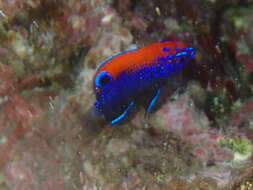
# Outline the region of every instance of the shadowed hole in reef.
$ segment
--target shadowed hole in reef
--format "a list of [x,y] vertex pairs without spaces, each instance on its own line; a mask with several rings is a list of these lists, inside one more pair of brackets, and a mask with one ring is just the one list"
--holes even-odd
[[[90,48],[89,46],[79,46],[76,51],[72,53],[72,54],[69,58],[68,63],[68,67],[69,71],[67,72],[71,73],[70,76],[68,76],[69,74],[66,75],[69,77],[70,77],[71,81],[72,82],[76,80],[80,71],[82,68],[84,59],[88,52]],[[74,83],[73,83],[69,86],[72,87],[73,87]]]
[[63,65],[63,69],[57,74],[55,74],[50,77],[42,77],[40,78],[38,84],[35,86],[39,87],[44,88],[49,88],[53,86],[55,86],[58,90],[62,88],[65,89],[73,89],[76,83],[75,82],[79,74],[82,69],[84,59],[90,47],[86,46],[81,46],[76,49],[66,60],[63,61],[66,63],[62,63]]

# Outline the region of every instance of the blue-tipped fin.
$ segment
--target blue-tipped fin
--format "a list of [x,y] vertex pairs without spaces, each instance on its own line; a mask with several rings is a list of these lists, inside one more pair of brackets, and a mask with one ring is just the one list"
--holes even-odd
[[133,106],[134,105],[134,101],[132,101],[123,113],[116,118],[114,119],[110,122],[112,126],[113,125],[114,125],[121,121],[121,120],[125,118],[125,117]]
[[148,113],[149,113],[151,109],[156,102],[161,92],[161,88],[159,88],[156,93],[152,100],[151,101],[146,111]]

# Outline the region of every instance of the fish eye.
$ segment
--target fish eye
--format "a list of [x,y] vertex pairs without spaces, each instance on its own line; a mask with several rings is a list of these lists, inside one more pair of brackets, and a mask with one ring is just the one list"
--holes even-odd
[[101,77],[99,81],[99,84],[102,86],[106,85],[110,80],[110,77],[108,75],[105,75],[101,76]]
[[98,74],[95,80],[95,84],[97,87],[101,87],[105,86],[108,82],[110,82],[112,79],[111,75],[105,71],[102,71],[102,72]]

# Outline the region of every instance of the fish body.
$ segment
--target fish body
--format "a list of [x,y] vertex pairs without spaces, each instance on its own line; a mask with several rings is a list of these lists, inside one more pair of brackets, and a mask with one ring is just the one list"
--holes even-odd
[[96,96],[96,101],[94,107],[96,111],[100,113],[113,125],[123,120],[134,105],[137,99],[141,97],[148,99],[149,103],[147,110],[148,113],[156,101],[161,91],[161,89],[168,80],[171,75],[180,70],[182,66],[188,62],[193,56],[195,52],[193,48],[181,42],[175,41],[164,41],[151,44],[139,49],[132,49],[123,51],[112,56],[103,61],[97,69],[94,78],[94,89]]

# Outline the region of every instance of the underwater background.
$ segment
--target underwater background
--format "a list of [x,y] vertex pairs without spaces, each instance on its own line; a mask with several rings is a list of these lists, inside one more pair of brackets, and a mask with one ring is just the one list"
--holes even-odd
[[[197,190],[253,190],[253,44],[253,0],[0,0],[0,190],[77,190],[133,190]],[[194,48],[196,54],[179,72],[169,78],[160,95],[151,113],[147,114],[141,103],[133,109],[122,123],[112,127],[103,117],[93,113],[92,109],[96,98],[94,91],[94,75],[101,62],[114,54],[130,48],[141,48],[155,42],[159,42],[165,40],[182,42]],[[130,62],[135,57],[129,57]]]

